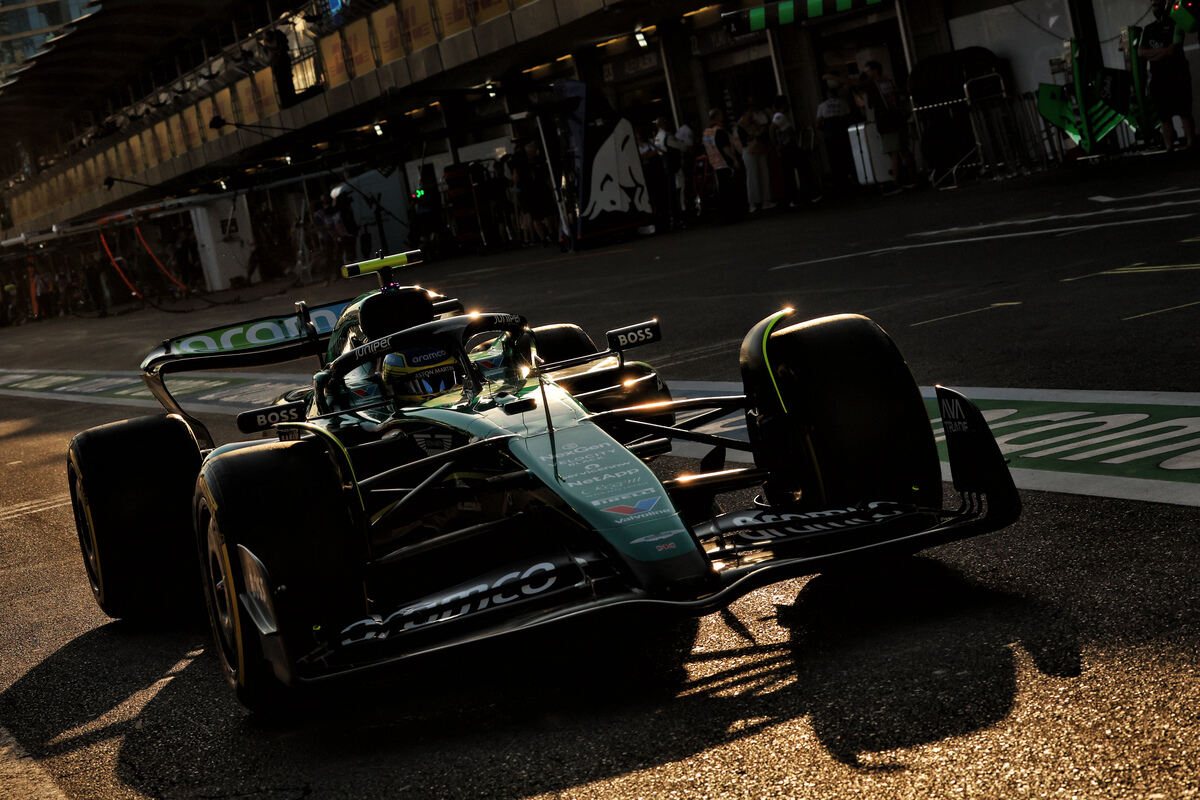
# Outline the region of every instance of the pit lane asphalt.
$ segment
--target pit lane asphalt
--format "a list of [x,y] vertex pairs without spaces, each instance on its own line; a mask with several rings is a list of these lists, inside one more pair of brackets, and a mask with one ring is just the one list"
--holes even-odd
[[[203,627],[162,634],[107,621],[89,598],[65,493],[63,454],[72,433],[127,414],[119,407],[0,398],[0,643],[0,722],[69,797],[1013,797],[1187,797],[1200,785],[1200,585],[1196,509],[1027,491],[1023,519],[1006,531],[936,549],[871,579],[829,575],[771,586],[698,623],[694,647],[679,663],[608,659],[598,671],[568,657],[589,635],[474,653],[340,692],[291,725],[271,727],[245,715],[220,682]],[[563,258],[546,251],[429,265],[412,274],[482,306],[522,309],[538,323],[574,319],[594,333],[659,313],[669,340],[645,356],[675,379],[736,380],[735,347],[746,327],[789,298],[806,314],[858,309],[882,318],[921,379],[981,385],[1198,391],[1193,310],[1144,317],[1144,329],[1121,324],[1126,316],[1200,299],[1189,271],[1165,271],[1116,285],[1116,277],[1063,284],[1062,279],[1131,264],[1184,265],[1198,227],[1188,219],[1067,235],[991,241],[983,252],[968,245],[768,272],[770,266],[909,242],[911,231],[1094,210],[1086,197],[1183,188],[1194,175],[1147,162],[1132,174],[1089,173],[904,198],[904,204],[872,200],[623,245]],[[150,345],[167,334],[289,309],[285,297],[179,316],[149,311],[103,320],[57,320],[0,332],[5,366],[129,369]],[[913,324],[974,308],[990,309],[937,324]],[[348,294],[337,286],[305,293],[314,301]],[[228,419],[212,421],[219,438],[233,437]],[[1024,305],[991,307],[1009,296]]]

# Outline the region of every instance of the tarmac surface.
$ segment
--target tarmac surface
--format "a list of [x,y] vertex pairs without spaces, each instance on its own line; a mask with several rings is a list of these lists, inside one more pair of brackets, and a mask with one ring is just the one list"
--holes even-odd
[[[1003,531],[931,550],[878,572],[822,575],[767,587],[696,623],[652,632],[653,659],[618,645],[639,640],[635,627],[574,632],[452,656],[316,700],[289,725],[271,725],[245,714],[222,683],[202,625],[154,632],[107,620],[89,596],[66,492],[63,455],[73,433],[143,411],[136,408],[0,395],[0,770],[6,798],[245,797],[284,798],[975,797],[1184,798],[1200,789],[1200,519],[1196,507],[1027,490],[1022,520]],[[414,266],[412,278],[475,306],[520,311],[536,324],[575,320],[593,334],[657,315],[667,339],[644,350],[670,381],[737,381],[737,347],[746,328],[786,302],[805,316],[860,310],[885,325],[921,382],[1018,389],[1200,393],[1195,334],[1200,316],[1200,185],[1193,161],[1147,156],[1020,179],[816,207],[563,255],[547,248]],[[162,337],[289,310],[295,296],[280,282],[177,305],[101,319],[63,318],[0,331],[0,364],[11,369],[129,370]],[[311,303],[350,296],[370,283],[304,287]],[[231,416],[209,421],[220,440],[235,438]],[[311,363],[270,368],[303,377]]]

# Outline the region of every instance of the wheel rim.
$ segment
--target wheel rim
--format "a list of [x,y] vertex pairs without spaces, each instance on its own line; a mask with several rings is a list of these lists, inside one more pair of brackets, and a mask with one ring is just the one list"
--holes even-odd
[[210,516],[208,520],[206,542],[206,588],[209,598],[213,624],[225,660],[231,667],[236,665],[235,655],[236,649],[235,597],[232,581],[227,569],[226,560],[223,551],[223,540],[215,519]]
[[72,465],[69,469],[72,506],[79,542],[89,583],[95,596],[99,598],[102,594],[99,560],[97,546],[80,474]]

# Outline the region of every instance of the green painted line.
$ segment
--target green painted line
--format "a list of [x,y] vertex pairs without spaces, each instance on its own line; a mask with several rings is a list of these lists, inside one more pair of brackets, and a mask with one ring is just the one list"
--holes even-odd
[[[957,387],[982,409],[1009,463],[1018,488],[1200,507],[1200,393],[1081,391]],[[738,394],[742,386],[733,382],[671,382],[672,393],[681,398]],[[938,442],[945,480],[950,478],[933,389],[925,386],[922,391]],[[744,419],[734,414],[701,429],[709,433],[745,439]],[[689,443],[675,445],[676,455],[702,458],[711,447]],[[750,454],[729,452],[729,461],[751,462]]]
[[848,11],[853,9],[853,0],[837,0],[836,5],[836,11],[841,12]]
[[795,21],[795,8],[793,0],[784,0],[784,2],[780,2],[778,6],[778,18],[780,24],[793,24]]
[[[1200,393],[1114,392],[957,387],[983,411],[1020,488],[1200,506]],[[0,369],[0,396],[134,406],[151,411],[131,411],[131,415],[159,410],[135,371],[43,370]],[[169,381],[187,410],[231,414],[265,404],[273,396],[290,387],[304,385],[307,377],[299,374],[199,373]],[[741,383],[675,381],[670,387],[679,398],[740,394]],[[746,439],[743,415],[736,413],[702,428],[705,432]],[[933,389],[922,389],[943,462],[946,457]],[[676,453],[690,457],[703,457],[711,447],[677,442]],[[751,460],[749,453],[729,452],[729,461]]]
[[[985,416],[1011,468],[1195,484],[1200,495],[1200,406],[1166,406],[1138,403],[1024,401],[972,398]],[[946,459],[936,401],[926,398],[942,458]]]
[[764,30],[766,26],[766,7],[764,6],[749,10],[749,25],[751,31],[755,31]]
[[824,0],[807,0],[807,16],[810,18],[822,16],[824,13]]

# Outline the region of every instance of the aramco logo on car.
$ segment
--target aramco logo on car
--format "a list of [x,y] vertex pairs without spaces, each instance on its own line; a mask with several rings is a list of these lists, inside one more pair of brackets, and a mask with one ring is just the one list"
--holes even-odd
[[[183,354],[229,352],[297,340],[302,338],[300,315],[292,316],[260,320],[255,322],[191,334],[172,340],[170,344],[172,349]],[[319,335],[332,331],[342,310],[349,303],[343,303],[311,310],[310,317]]]

